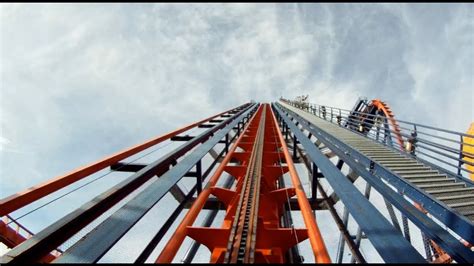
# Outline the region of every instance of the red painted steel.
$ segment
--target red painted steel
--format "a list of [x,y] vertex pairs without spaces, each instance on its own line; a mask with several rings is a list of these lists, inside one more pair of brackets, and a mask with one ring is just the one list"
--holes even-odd
[[[2,221],[0,219],[0,242],[4,243],[8,248],[12,248],[20,244],[34,235],[28,230],[16,221],[12,221],[8,216],[4,216]],[[55,251],[42,258],[39,262],[46,263],[50,262],[62,253]],[[16,228],[14,228],[8,224],[14,224]]]
[[[405,149],[403,143],[403,139],[400,132],[399,126],[397,122],[394,118],[394,115],[387,103],[384,102],[378,99],[371,100],[372,105],[383,111],[385,115],[389,120],[391,124],[401,149]],[[447,253],[432,240],[429,240],[431,245],[434,250],[434,258],[427,258],[433,263],[450,263],[454,260]],[[418,203],[414,201],[414,206],[418,209],[425,214],[429,213]]]
[[315,258],[317,263],[331,263],[330,257],[328,253],[323,239],[316,222],[307,198],[301,183],[297,172],[295,168],[293,163],[283,136],[278,126],[277,121],[272,111],[272,115],[276,131],[277,131],[278,139],[285,157],[286,162],[287,162],[293,186],[295,188],[298,202],[305,224],[309,234],[309,238]]
[[235,108],[229,110],[207,118],[161,136],[154,138],[143,143],[117,153],[98,161],[61,176],[59,176],[15,194],[12,195],[0,200],[0,216],[6,215],[33,202],[58,190],[86,177],[126,158],[144,150],[152,146],[160,143],[201,124],[228,112],[235,109]]
[[[157,263],[171,263],[186,236],[190,237],[209,248],[211,255],[210,262],[221,263],[225,260],[236,263],[237,250],[239,241],[245,241],[245,255],[244,262],[269,263],[285,263],[285,252],[295,245],[309,237],[315,257],[317,262],[330,262],[330,259],[298,176],[270,105],[265,104],[260,107],[229,152],[203,191],[183,219],[157,259]],[[226,214],[221,228],[197,227],[192,225],[211,194],[217,197],[226,207]],[[298,201],[307,229],[284,228],[280,226],[280,219],[284,210],[284,205],[294,195],[298,196]],[[235,190],[226,189],[214,186],[224,171],[235,177],[237,182]],[[279,189],[277,183],[278,178],[289,171],[294,188],[285,188]],[[254,182],[257,194],[249,194],[250,178],[257,178]],[[243,227],[240,218],[246,212],[250,221],[248,227]],[[232,158],[239,160],[240,165],[228,165]],[[283,159],[287,162],[286,166],[282,165]],[[247,233],[243,238],[243,230]],[[237,148],[243,150],[238,153]]]
[[[207,199],[214,190],[218,190],[217,194],[227,194],[231,198],[232,191],[220,188],[214,188],[223,172],[225,171],[238,179],[245,174],[245,165],[247,165],[250,154],[249,152],[236,152],[236,149],[248,141],[245,134],[253,123],[258,112],[258,110],[252,117],[243,131],[244,132],[236,141],[232,146],[227,154],[211,178],[189,210],[164,248],[156,261],[158,263],[170,263],[173,259],[185,238],[188,234],[188,226],[191,226],[204,206]],[[209,241],[206,246],[212,246],[215,242],[219,243],[225,240],[220,239],[221,234],[215,234],[212,231],[213,236]],[[236,158],[241,162],[240,166],[228,166],[232,158]],[[221,230],[219,229],[215,229],[215,233]],[[224,199],[223,203],[227,203]]]
[[394,115],[389,106],[384,102],[378,99],[375,99],[371,101],[371,105],[375,106],[377,109],[382,111],[385,115],[389,121],[395,134],[397,141],[399,144],[401,149],[403,150],[404,148],[404,143],[399,126],[397,122],[394,117]]

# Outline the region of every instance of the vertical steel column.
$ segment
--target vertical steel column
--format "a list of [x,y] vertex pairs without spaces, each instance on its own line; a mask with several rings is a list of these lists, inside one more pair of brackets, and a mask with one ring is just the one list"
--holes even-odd
[[318,173],[318,168],[317,166],[313,161],[312,166],[312,175],[311,186],[312,184],[311,191],[312,192],[311,199],[314,203],[315,202],[317,198],[317,191]]
[[[358,226],[358,228],[356,236],[355,243],[357,248],[360,248],[360,244],[362,236],[362,231],[360,226]],[[366,186],[364,195],[369,201],[370,197],[371,187],[369,183],[366,183]],[[351,261],[351,263],[355,263],[355,258],[356,257],[352,256]]]
[[402,231],[397,218],[394,211],[393,206],[384,196],[384,201],[390,216],[393,224],[395,228],[397,228],[401,233]]
[[424,232],[421,232],[422,236],[422,239],[424,246],[426,257],[427,260],[430,261],[431,261],[432,256],[431,251],[431,247],[430,243],[431,241],[426,235]]
[[[336,264],[337,263],[339,264],[342,263],[344,251],[345,244],[343,232],[341,231],[339,242],[337,258]],[[348,226],[347,228],[348,222],[348,214],[349,216],[348,210],[345,206],[344,208],[343,215],[342,219],[343,225],[346,229],[348,232]]]
[[202,190],[202,166],[201,161],[203,160],[199,160],[196,165],[196,170],[197,190],[197,194],[200,194]]
[[229,134],[228,132],[225,136],[225,154],[229,153],[228,152],[229,146]]
[[[407,241],[411,243],[410,230],[409,232],[408,220],[406,216],[402,213],[401,212],[402,221],[404,236]],[[399,193],[402,197],[404,197],[402,192],[400,190]]]
[[298,159],[296,151],[297,145],[297,140],[295,135],[293,133],[293,154],[292,159],[296,161]]

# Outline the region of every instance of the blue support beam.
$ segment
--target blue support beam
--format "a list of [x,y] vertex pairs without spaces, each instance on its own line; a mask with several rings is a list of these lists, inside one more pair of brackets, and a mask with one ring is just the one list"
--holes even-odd
[[[99,225],[90,233],[83,238],[66,251],[62,256],[55,260],[55,262],[66,263],[74,262],[87,263],[91,263],[96,262],[127,232],[180,180],[192,168],[197,164],[198,172],[201,170],[199,164],[201,160],[230,130],[239,123],[243,125],[242,120],[246,117],[251,115],[256,109],[257,105],[243,113],[236,119],[230,123],[224,128],[216,132],[214,136],[195,149],[175,166],[150,185]],[[198,182],[197,187],[198,193],[202,185]]]
[[384,261],[388,263],[426,263],[426,261],[417,251],[401,234],[360,192],[341,172],[307,137],[279,108],[273,105],[278,114],[296,137],[305,149],[308,157],[316,164],[327,180],[369,239]]
[[[29,263],[37,261],[54,249],[77,232],[145,182],[154,176],[164,174],[161,178],[151,184],[147,189],[151,187],[158,187],[146,201],[151,204],[154,199],[160,199],[204,156],[203,151],[207,152],[231,130],[238,123],[255,112],[258,104],[249,104],[233,111],[231,117],[220,123],[155,161],[120,183],[109,189],[36,234],[32,237],[3,255],[0,259],[0,263],[18,263],[22,262]],[[149,210],[143,205],[134,206],[129,210],[133,211],[133,217],[126,217],[123,228],[114,227],[113,230],[121,230],[125,228],[126,233],[135,223],[134,219],[142,216]],[[174,167],[168,171],[169,164],[174,162],[199,144],[201,144]],[[91,245],[89,251],[101,252],[100,245]],[[170,171],[175,174],[170,176]],[[212,143],[216,143],[212,146],[208,146]],[[135,199],[143,194],[139,194]],[[113,237],[109,235],[109,240]],[[181,172],[187,169],[185,173]]]
[[[379,175],[378,166],[384,168],[374,162],[369,160],[364,165],[363,155],[352,148],[348,145],[326,133],[315,125],[310,123],[295,113],[283,107],[287,114],[300,123],[304,129],[310,132],[315,136],[337,155],[341,159],[346,163],[359,175],[367,181],[371,185],[386,199],[395,206],[426,234],[430,238],[434,240],[440,246],[459,263],[472,263],[474,260],[474,253],[464,246],[458,240],[427,216],[421,212],[399,194],[389,187],[379,178],[372,173]],[[366,170],[366,167],[371,168],[372,172]]]

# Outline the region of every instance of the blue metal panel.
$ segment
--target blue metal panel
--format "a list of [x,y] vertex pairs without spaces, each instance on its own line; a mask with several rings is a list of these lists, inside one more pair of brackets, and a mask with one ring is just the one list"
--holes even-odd
[[175,166],[150,185],[99,225],[92,231],[66,251],[62,256],[58,258],[55,262],[66,263],[74,262],[87,263],[97,262],[125,233],[126,233],[184,176],[192,168],[235,126],[246,116],[250,114],[256,107],[249,109],[221,130],[217,131],[214,136],[198,147],[183,159]]
[[[468,263],[474,261],[474,253],[462,244],[454,237],[424,214],[417,210],[414,206],[388,186],[376,176],[366,170],[366,168],[357,162],[351,157],[351,153],[345,153],[345,150],[341,146],[337,147],[332,142],[327,142],[321,139],[326,146],[334,152],[359,175],[362,177],[371,185],[386,199],[398,208],[403,213],[416,225],[432,239],[437,243],[459,263]],[[313,128],[302,122],[303,118],[295,118],[304,126],[302,127],[311,132],[316,136],[322,135]]]
[[[359,164],[369,168],[372,163],[374,173],[386,180],[400,191],[423,206],[428,212],[470,243],[474,243],[474,226],[472,222],[455,210],[447,206],[433,197],[421,190],[404,179],[367,157],[349,145],[328,134],[312,123],[308,128],[314,128],[318,133],[318,138],[326,144],[330,143],[335,144],[339,147],[339,149],[348,154],[354,159],[358,160]],[[293,116],[297,120],[306,122],[301,124],[306,124],[310,123],[292,111],[285,108],[285,111]]]
[[198,144],[204,141],[217,132],[224,132],[223,128],[226,127],[225,133],[231,130],[226,125],[230,124],[234,125],[252,112],[256,110],[255,104],[251,104],[234,111],[232,117],[210,129],[202,133],[194,139],[172,151],[149,165],[130,177],[104,192],[38,233],[31,238],[11,250],[0,258],[0,263],[21,262],[33,262],[44,256],[93,220],[119,200],[150,178],[167,170],[170,162],[182,156]]
[[367,199],[359,191],[340,171],[298,128],[288,117],[284,115],[280,109],[276,108],[277,112],[294,134],[305,149],[308,156],[318,167],[324,175],[331,186],[347,208],[385,262],[392,263],[398,262],[401,263],[426,263],[426,261],[417,251]]

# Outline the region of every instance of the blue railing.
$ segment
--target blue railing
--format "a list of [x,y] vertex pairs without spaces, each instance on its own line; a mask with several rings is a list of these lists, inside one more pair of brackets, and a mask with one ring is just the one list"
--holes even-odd
[[[469,174],[474,174],[467,166],[474,166],[473,162],[465,159],[474,159],[474,154],[463,151],[463,145],[474,146],[463,141],[463,138],[474,138],[474,136],[459,132],[434,127],[402,120],[394,119],[398,125],[399,131],[395,130],[389,121],[385,116],[379,115],[375,115],[328,106],[302,102],[291,101],[282,98],[281,101],[308,112],[320,118],[347,128],[354,132],[386,145],[400,152],[416,158],[453,176],[466,181],[470,184],[474,184],[469,178]],[[371,125],[369,131],[364,131],[364,125]],[[401,138],[402,145],[396,140]],[[365,123],[360,123],[362,117]]]

